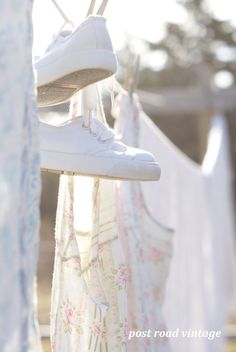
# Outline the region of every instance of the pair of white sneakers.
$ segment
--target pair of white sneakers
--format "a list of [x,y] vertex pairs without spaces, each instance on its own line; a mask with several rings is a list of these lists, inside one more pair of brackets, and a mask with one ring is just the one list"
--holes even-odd
[[[108,126],[95,117],[78,116],[78,117],[58,126],[53,126],[40,121],[40,137],[41,167],[45,170],[68,174],[95,176],[109,178],[132,180],[158,180],[160,176],[160,167],[152,154],[143,150],[127,146],[116,139],[114,133]],[[117,67],[117,61],[106,25],[106,20],[101,16],[89,16],[74,32],[67,36],[59,35],[50,46],[44,56],[38,59],[35,63],[37,74],[38,102],[39,106],[48,106],[62,103],[70,99],[76,92],[85,87],[115,74]]]

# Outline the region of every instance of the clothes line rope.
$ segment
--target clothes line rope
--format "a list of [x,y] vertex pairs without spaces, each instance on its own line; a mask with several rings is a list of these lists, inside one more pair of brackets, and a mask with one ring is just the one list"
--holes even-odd
[[211,93],[211,100],[203,94],[201,87],[197,86],[191,86],[186,90],[184,87],[174,88],[159,89],[155,92],[149,92],[141,90],[137,90],[137,94],[138,94],[142,103],[149,114],[153,113],[174,114],[192,113],[199,113],[208,110],[213,110],[227,112],[234,111],[236,107],[236,100],[235,102],[236,90],[234,87],[226,89],[220,89],[216,90]]
[[[66,23],[72,24],[74,28],[74,23],[68,18],[64,11],[61,7],[57,2],[56,0],[51,0],[53,4]],[[108,0],[103,0],[96,14],[102,16],[107,6],[108,2]],[[92,14],[93,14],[95,5],[96,4],[96,0],[92,0],[90,4],[89,9],[86,16],[87,17]]]
[[66,23],[69,23],[73,25],[74,27],[74,23],[70,20],[62,9],[58,4],[56,0],[51,0],[54,5],[59,13],[62,17]]

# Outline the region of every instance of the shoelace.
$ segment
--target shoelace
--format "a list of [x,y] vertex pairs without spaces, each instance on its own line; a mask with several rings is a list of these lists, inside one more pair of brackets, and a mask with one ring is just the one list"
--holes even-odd
[[84,114],[82,127],[89,130],[89,131],[93,136],[97,137],[98,141],[104,143],[109,140],[114,140],[115,136],[113,130],[106,125],[95,118],[93,117],[91,112]]

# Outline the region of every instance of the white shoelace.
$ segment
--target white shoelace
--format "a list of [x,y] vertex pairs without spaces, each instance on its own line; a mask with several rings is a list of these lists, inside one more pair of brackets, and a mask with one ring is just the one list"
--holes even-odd
[[98,141],[104,143],[109,140],[114,140],[115,136],[115,134],[112,129],[108,127],[109,126],[101,122],[97,119],[93,117],[91,112],[84,114],[82,127],[89,130],[89,131],[93,136],[97,137]]

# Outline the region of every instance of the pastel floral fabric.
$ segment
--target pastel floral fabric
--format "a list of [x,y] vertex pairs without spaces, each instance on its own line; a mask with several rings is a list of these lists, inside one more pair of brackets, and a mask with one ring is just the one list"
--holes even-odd
[[[56,231],[56,251],[52,303],[51,325],[52,347],[53,351],[73,352],[78,350],[86,352],[107,351],[126,351],[127,331],[127,297],[126,292],[128,273],[118,235],[118,229],[116,221],[116,214],[114,182],[110,181],[92,179],[79,176],[75,177],[61,176]],[[83,195],[89,202],[84,209],[77,203],[76,198],[81,196],[79,190],[87,190]],[[87,217],[87,223],[83,220]],[[88,213],[91,217],[89,220]]]
[[[166,282],[168,277],[173,250],[173,239],[174,233],[173,229],[163,225],[157,220],[158,214],[150,212],[149,205],[145,201],[143,194],[143,186],[145,189],[145,182],[142,186],[137,182],[124,182],[117,184],[117,198],[118,216],[120,227],[120,234],[123,239],[123,247],[129,272],[128,293],[128,327],[129,331],[151,331],[151,336],[142,338],[134,337],[128,340],[128,351],[165,352],[170,351],[169,340],[164,337],[153,336],[155,331],[165,331],[166,327],[162,309],[164,298]],[[139,131],[140,107],[136,97],[131,98],[128,93],[124,93],[117,97],[113,113],[116,119],[115,127],[118,134],[122,134],[124,143],[138,147],[139,145]]]
[[141,189],[138,183],[126,182],[122,183],[113,181],[88,178],[79,176],[73,177],[61,176],[59,191],[56,225],[56,251],[54,273],[52,301],[51,328],[52,351],[57,352],[108,352],[137,351],[164,352],[169,350],[168,341],[164,339],[135,339],[129,340],[129,330],[165,329],[165,325],[161,309],[164,293],[165,282],[168,275],[170,261],[172,254],[172,243],[173,231],[160,225],[149,213],[143,202]]
[[40,180],[40,172],[38,146],[38,122],[36,114],[36,107],[34,93],[34,82],[32,68],[32,25],[31,21],[32,1],[6,0],[0,0],[0,7],[0,129],[0,138],[1,142],[0,157],[0,207],[1,211],[0,222],[0,284],[1,288],[0,297],[0,351],[5,352],[24,352],[40,350],[37,325],[34,319],[32,298],[38,246]]
[[[138,183],[128,183],[125,182],[120,185],[118,190],[119,202],[119,214],[120,232],[123,237],[124,248],[129,274],[129,280],[127,288],[128,302],[128,331],[145,331],[149,330],[153,333],[158,330],[165,331],[166,327],[162,310],[166,281],[169,273],[169,269],[173,250],[173,230],[164,227],[151,217],[146,208],[143,202],[141,190]],[[169,344],[167,339],[152,336],[140,338],[136,337],[129,339],[128,344],[128,351],[155,351],[160,352],[169,351]]]

